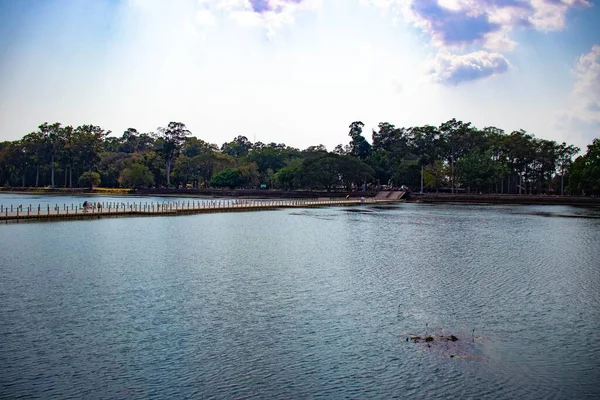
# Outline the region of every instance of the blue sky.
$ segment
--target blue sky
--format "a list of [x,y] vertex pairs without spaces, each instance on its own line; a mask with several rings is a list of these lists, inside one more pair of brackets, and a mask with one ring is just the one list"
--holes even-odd
[[125,0],[0,0],[0,140],[16,140],[46,121],[74,125],[89,123],[99,125],[119,135],[130,126],[146,133],[175,120],[185,123],[195,136],[219,145],[240,134],[264,142],[284,143],[300,148],[323,143],[330,151],[336,144],[348,142],[348,125],[357,119],[365,122],[367,138],[380,121],[402,126],[437,124],[452,118],[473,122],[478,127],[495,126],[509,131],[523,129],[540,137],[584,147],[600,134],[600,5],[590,0]]

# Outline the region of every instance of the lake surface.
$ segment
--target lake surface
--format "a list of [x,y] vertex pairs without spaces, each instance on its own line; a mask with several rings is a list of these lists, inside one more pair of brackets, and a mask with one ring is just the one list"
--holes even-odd
[[[271,399],[340,398],[538,398],[575,399],[600,398],[600,218],[567,218],[566,216],[599,216],[596,210],[569,207],[434,205],[400,204],[389,207],[369,206],[196,215],[177,217],[133,218],[0,225],[0,398],[267,398]],[[458,342],[422,344],[406,341],[408,334],[456,335]]]

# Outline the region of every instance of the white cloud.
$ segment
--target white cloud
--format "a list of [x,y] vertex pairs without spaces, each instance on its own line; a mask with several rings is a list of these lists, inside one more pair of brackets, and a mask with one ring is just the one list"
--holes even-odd
[[600,122],[600,45],[594,45],[589,53],[582,55],[577,62],[575,68],[575,75],[577,79],[573,91],[574,107],[572,111],[573,116],[584,122]]
[[293,24],[298,13],[318,10],[321,6],[323,0],[198,0],[199,9],[197,19],[199,23],[205,22],[208,18],[208,22],[212,24],[218,19],[229,18],[244,27],[252,28],[261,27],[265,29],[268,38],[272,38],[278,30],[285,26]]
[[[485,49],[495,52],[510,52],[518,45],[509,35],[515,27],[530,28],[540,31],[554,31],[564,29],[567,11],[575,7],[588,7],[592,5],[589,0],[364,0],[371,4],[389,10],[393,10],[405,20],[430,35],[432,44],[440,50],[443,67],[447,64],[447,52],[460,53],[477,49]],[[499,73],[507,70],[508,63],[496,53],[487,53],[495,56],[483,59],[480,52],[458,56],[457,60],[471,60],[466,64],[473,67],[472,72],[481,71],[480,77],[489,76],[486,72]],[[491,69],[486,66],[493,60],[498,63],[496,67]],[[447,82],[444,78],[439,82]],[[478,62],[472,63],[476,58]]]
[[414,24],[430,34],[434,43],[440,47],[459,47],[463,45],[477,44],[489,48],[494,48],[494,42],[497,42],[499,31],[505,38],[514,27],[531,27],[536,30],[545,31],[560,30],[564,28],[566,15],[569,10],[575,7],[587,7],[592,5],[588,0],[414,0],[408,4],[406,0],[401,0],[397,3],[404,8],[405,13]]
[[196,15],[195,20],[194,22],[199,25],[205,27],[205,26],[210,27],[217,25],[217,18],[213,12],[207,9],[202,9],[197,11]]
[[501,28],[503,29],[493,32],[487,33],[484,37],[485,42],[484,47],[489,50],[497,51],[508,52],[512,51],[518,44],[509,37],[509,28]]
[[555,114],[555,128],[562,133],[563,139],[576,145],[583,149],[595,138],[599,138],[600,126],[600,45],[594,45],[589,52],[581,56],[576,62],[573,72],[576,79],[571,94],[565,98],[567,105]]
[[574,7],[587,7],[593,5],[587,0],[530,0],[530,3],[533,9],[533,13],[528,16],[528,20],[535,29],[542,31],[551,31],[564,29],[565,23],[565,17],[567,12]]
[[509,67],[508,61],[500,53],[491,53],[484,51],[479,51],[464,55],[454,55],[447,53],[438,53],[431,66],[430,72],[434,81],[440,83],[448,85],[456,85],[464,82],[468,82],[503,73],[507,71]]

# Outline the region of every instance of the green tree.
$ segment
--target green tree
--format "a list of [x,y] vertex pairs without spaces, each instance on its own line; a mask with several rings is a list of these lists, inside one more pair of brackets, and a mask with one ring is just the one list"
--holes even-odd
[[13,141],[8,146],[4,154],[7,167],[8,177],[9,182],[12,182],[19,186],[24,187],[25,183],[27,167],[29,163],[29,157],[27,153],[26,148],[21,141]]
[[112,151],[119,152],[128,153],[128,154],[136,152],[138,149],[139,136],[138,131],[134,128],[129,128],[123,132],[122,136],[118,140],[118,147]]
[[101,176],[101,185],[105,187],[119,187],[119,178],[122,171],[136,161],[138,157],[131,154],[120,152],[116,153],[110,152],[103,152],[100,156],[100,161],[98,164],[98,169]]
[[218,187],[228,187],[233,189],[239,186],[242,182],[242,174],[240,170],[236,168],[229,168],[216,174],[212,177],[210,182],[211,186]]
[[302,181],[303,163],[303,159],[297,158],[289,161],[288,165],[285,166],[275,173],[275,180],[281,184],[285,188],[291,190],[301,185]]
[[436,189],[436,192],[439,192],[439,188],[444,185],[447,177],[447,169],[441,160],[436,160],[424,169],[424,186],[429,189]]
[[39,126],[39,134],[45,138],[45,153],[47,156],[47,161],[49,164],[51,172],[51,180],[50,185],[53,189],[55,186],[55,163],[57,160],[58,155],[65,145],[65,139],[73,129],[70,126],[64,127],[59,123],[57,122],[51,125],[45,122]]
[[221,146],[221,152],[229,155],[237,159],[243,157],[247,156],[250,152],[253,146],[246,136],[238,135],[233,141],[225,143]]
[[470,123],[465,123],[454,118],[441,124],[439,128],[440,136],[440,144],[445,158],[449,165],[449,173],[451,190],[454,191],[456,175],[455,166],[456,162],[465,154],[473,150],[469,145],[469,135],[474,131]]
[[248,161],[256,163],[259,172],[262,176],[269,168],[273,171],[277,171],[282,168],[285,164],[285,154],[282,149],[275,147],[266,146],[259,149],[253,149],[251,153],[248,156]]
[[198,180],[199,169],[196,157],[192,158],[182,154],[176,159],[172,174],[171,175],[178,180],[177,181],[181,183],[185,186],[189,181],[192,181],[195,187]]
[[365,125],[360,121],[356,121],[351,123],[349,127],[350,128],[349,135],[351,139],[350,146],[350,154],[363,160],[367,158],[371,150],[371,145],[367,142],[365,138],[362,134],[362,130]]
[[159,136],[159,140],[157,140],[157,150],[162,156],[165,163],[166,181],[167,188],[170,186],[170,180],[171,170],[174,162],[181,149],[181,145],[185,140],[186,136],[190,135],[190,132],[182,122],[170,122],[166,128],[162,127],[158,128]]
[[303,184],[311,188],[323,188],[329,191],[333,188],[341,184],[341,178],[339,156],[332,153],[328,153],[323,155],[318,156],[305,160],[303,164]]
[[251,162],[240,166],[236,169],[240,172],[240,178],[241,180],[239,184],[244,186],[253,188],[257,186],[260,180],[260,175],[256,163]]
[[365,184],[373,179],[374,175],[374,170],[364,162],[359,159],[346,155],[341,155],[338,159],[338,170],[342,182],[347,191],[349,190],[354,186],[358,188],[363,184]]
[[217,145],[209,143],[195,137],[187,137],[182,145],[181,153],[186,156],[192,158],[200,155],[214,153],[218,152],[218,148]]
[[567,170],[572,164],[572,160],[573,156],[579,153],[580,149],[572,145],[568,145],[564,142],[558,147],[557,156],[557,162],[558,170],[561,176],[561,195],[564,195],[564,180],[565,174]]
[[99,185],[101,181],[101,178],[99,173],[91,171],[85,171],[79,178],[79,185],[82,186],[87,186],[92,191],[93,187]]
[[595,138],[592,144],[588,145],[586,154],[577,158],[570,169],[570,180],[569,184],[573,192],[586,194],[587,195],[595,195],[600,194],[600,138]]
[[502,167],[500,163],[492,159],[491,151],[483,152],[475,150],[466,154],[457,162],[456,167],[457,176],[461,183],[471,189],[487,191],[493,186],[497,179],[502,173]]
[[70,145],[64,147],[69,150],[65,157],[65,164],[71,171],[71,176],[73,165],[80,171],[91,171],[97,166],[101,159],[100,155],[104,148],[104,141],[110,132],[107,132],[99,126],[91,125],[81,125],[74,129],[69,138],[64,141]]
[[45,143],[45,139],[43,135],[40,131],[36,131],[29,134],[24,137],[22,142],[26,147],[31,155],[32,160],[35,165],[36,169],[35,183],[35,187],[39,187],[40,174],[40,170],[41,166],[44,162],[45,155],[46,151]]
[[136,188],[148,186],[152,186],[154,183],[154,178],[152,173],[148,167],[142,164],[138,163],[134,163],[129,167],[125,168],[121,173],[119,177],[119,182],[123,187]]
[[320,145],[315,145],[307,147],[306,149],[302,151],[302,155],[305,157],[310,157],[318,155],[323,155],[327,153],[327,149],[326,148],[323,144],[318,144]]

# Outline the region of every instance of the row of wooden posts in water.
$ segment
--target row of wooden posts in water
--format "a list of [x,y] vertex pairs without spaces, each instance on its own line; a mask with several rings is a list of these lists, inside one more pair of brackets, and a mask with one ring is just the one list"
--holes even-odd
[[11,221],[43,219],[48,220],[110,216],[127,215],[145,215],[186,214],[212,212],[245,211],[296,207],[300,208],[305,207],[333,206],[338,205],[352,205],[382,202],[374,199],[363,197],[359,199],[335,199],[331,198],[307,199],[263,200],[237,199],[175,201],[163,202],[85,202],[81,204],[70,203],[38,205],[18,206],[13,205],[7,206],[0,204],[0,221]]

